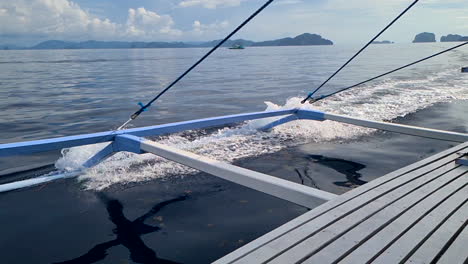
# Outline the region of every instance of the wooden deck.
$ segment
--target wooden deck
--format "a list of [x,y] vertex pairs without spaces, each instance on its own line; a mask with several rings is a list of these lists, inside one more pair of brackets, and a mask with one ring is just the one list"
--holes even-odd
[[468,222],[468,167],[455,161],[468,153],[468,142],[467,142],[379,178],[365,185],[348,192],[308,212],[222,258],[214,263],[391,263],[468,263],[468,230],[466,226]]

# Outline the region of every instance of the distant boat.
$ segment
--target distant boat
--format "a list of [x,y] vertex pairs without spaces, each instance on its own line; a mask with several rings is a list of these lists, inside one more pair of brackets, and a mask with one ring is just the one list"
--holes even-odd
[[241,45],[237,44],[235,45],[234,45],[228,49],[243,49],[245,48]]

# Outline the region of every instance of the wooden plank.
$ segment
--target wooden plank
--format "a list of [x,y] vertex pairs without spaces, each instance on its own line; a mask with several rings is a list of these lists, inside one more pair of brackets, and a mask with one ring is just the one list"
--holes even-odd
[[468,195],[468,188],[466,184],[464,188],[458,191],[431,211],[429,215],[425,215],[418,221],[414,223],[414,225],[397,240],[378,257],[372,262],[377,264],[394,263],[406,260],[406,256],[410,254],[413,249],[418,246],[418,244],[423,242],[426,235],[431,233],[439,224],[443,224],[451,212],[455,212],[461,208],[466,203]]
[[300,227],[309,221],[351,200],[401,176],[409,172],[420,173],[426,173],[451,161],[459,157],[461,155],[453,154],[468,147],[468,142],[467,142],[441,152],[437,154],[397,170],[384,176],[374,180],[359,188],[350,191],[329,202],[322,205],[284,225],[274,230],[216,261],[214,263],[219,264],[232,263],[246,256],[259,249],[268,243],[290,232],[295,229]]
[[[419,183],[430,179],[439,175],[448,169],[455,167],[453,160],[458,156],[455,154],[448,160],[444,160],[447,164],[442,164],[442,168],[436,168],[429,166],[436,164],[431,164],[420,169],[417,174],[406,174],[368,191],[363,194],[351,199],[321,215],[315,216],[308,222],[261,247],[244,258],[237,261],[236,263],[250,263],[254,261],[265,262],[277,256],[293,247],[296,244],[304,240],[330,225],[343,218],[364,206],[368,203],[381,197],[393,191],[406,184],[407,186],[402,190],[407,192],[411,191],[410,186],[414,187],[418,184],[408,185],[408,182],[416,181]],[[357,189],[367,189],[362,186]]]
[[[449,245],[450,241],[456,235],[458,230],[463,230],[463,226],[465,225],[468,218],[468,205],[465,201],[465,204],[452,215],[443,225],[436,229],[434,233],[429,236],[420,247],[415,250],[415,252],[410,255],[405,261],[411,263],[429,263],[436,258],[439,253],[443,253],[442,251],[446,245]],[[414,232],[413,230],[417,228],[414,228],[410,231]],[[460,254],[463,252],[459,252],[456,254]],[[425,217],[424,221],[427,221]],[[417,236],[421,236],[418,233]],[[415,227],[419,227],[419,225]]]
[[[294,263],[303,261],[318,251],[324,246],[332,242],[347,232],[384,210],[400,201],[408,207],[413,202],[423,199],[430,193],[440,188],[449,180],[458,177],[463,174],[464,170],[454,170],[446,173],[449,168],[442,168],[406,184],[392,192],[373,201],[360,208],[356,211],[342,218],[325,228],[321,229],[317,233],[315,230],[306,228],[307,224],[297,231],[308,234],[313,230],[312,236],[309,235],[306,239],[295,245],[268,263]],[[304,263],[326,263],[328,262],[310,259]],[[310,223],[311,227],[319,226],[318,222],[314,221]],[[332,219],[339,216],[335,213],[327,218]],[[335,259],[340,256],[334,255]]]
[[441,264],[467,263],[468,259],[468,252],[467,248],[468,242],[468,229],[465,221],[463,229],[460,233],[455,240],[436,263]]
[[[395,201],[380,211],[349,229],[340,232],[342,223],[338,222],[329,228],[328,232],[336,234],[332,241],[324,247],[318,249],[314,252],[308,253],[313,256],[308,259],[305,263],[331,263],[344,256],[355,248],[378,232],[393,221],[400,215],[407,211],[436,191],[445,184],[455,179],[465,172],[459,168],[450,172],[446,173],[442,176],[414,191],[401,199]],[[342,220],[344,223],[355,220],[353,214]],[[376,200],[369,205],[375,207]],[[317,235],[311,239],[321,239]],[[364,208],[359,211],[365,210]]]
[[[328,113],[324,113],[324,118],[328,120],[332,120],[338,122],[351,124],[359,126],[377,129],[405,134],[410,135],[428,138],[450,141],[463,143],[468,141],[468,134],[464,133],[459,133],[455,132],[432,129],[418,127],[406,125],[396,124],[386,122],[374,121],[356,118]],[[306,112],[310,110],[304,110],[300,109],[296,114],[300,117],[306,119],[310,116],[315,117]]]
[[285,180],[276,177],[239,167],[223,162],[201,156],[196,154],[160,144],[149,140],[141,140],[141,147],[142,150],[165,158],[176,162],[208,173],[221,178],[247,187],[309,208],[317,206],[317,200],[327,201],[336,198],[337,195]]
[[[436,207],[439,203],[444,202],[446,198],[466,184],[467,179],[462,177],[459,181],[453,182],[443,189],[436,195],[432,195],[406,212],[379,232],[367,240],[343,259],[339,263],[365,263],[372,260],[380,254],[397,239],[408,229],[421,218],[429,211]],[[454,195],[450,201],[459,201],[460,193]],[[460,185],[460,181],[464,181],[462,185]]]
[[4,144],[0,144],[0,157],[25,154],[29,154],[78,146],[108,142],[113,140],[115,136],[126,134],[137,136],[152,136],[178,132],[188,130],[198,129],[235,123],[251,120],[286,115],[295,113],[296,109],[285,109],[287,110],[268,111],[217,117],[186,121],[161,125],[115,131],[111,131],[71,136],[31,141]]

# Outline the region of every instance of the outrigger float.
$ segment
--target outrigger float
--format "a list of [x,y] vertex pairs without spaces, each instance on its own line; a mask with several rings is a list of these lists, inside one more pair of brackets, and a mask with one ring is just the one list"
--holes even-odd
[[[84,163],[83,170],[39,177],[0,185],[0,192],[12,191],[59,179],[75,177],[120,151],[125,151],[139,154],[150,153],[299,205],[313,209],[215,262],[220,263],[338,263],[393,263],[404,261],[415,263],[464,263],[468,258],[468,251],[464,248],[468,242],[468,158],[468,134],[356,118],[313,110],[287,109],[225,116],[153,126],[112,131],[0,145],[0,157],[29,154],[106,142],[110,143]],[[261,129],[268,130],[285,123],[297,120],[334,121],[370,128],[422,137],[461,143],[453,148],[384,176],[339,196],[334,194],[195,154],[149,140],[145,137],[220,126],[252,120],[273,117],[280,117]],[[318,199],[324,203],[314,208]]]

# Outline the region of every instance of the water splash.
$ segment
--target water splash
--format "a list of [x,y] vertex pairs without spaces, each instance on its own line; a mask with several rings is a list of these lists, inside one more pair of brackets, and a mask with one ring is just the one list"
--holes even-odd
[[[279,151],[284,148],[311,142],[319,142],[343,140],[349,140],[371,133],[375,130],[329,121],[322,122],[306,120],[294,121],[275,128],[268,132],[260,132],[256,130],[277,118],[269,118],[246,122],[237,126],[222,128],[215,131],[191,131],[154,138],[160,143],[193,152],[208,157],[227,162],[232,162],[238,159]],[[274,110],[294,108],[313,109],[374,120],[391,120],[427,107],[435,103],[468,99],[468,80],[454,73],[455,69],[450,69],[425,78],[410,80],[398,80],[388,79],[375,84],[351,90],[312,105],[299,103],[303,98],[295,97],[287,99],[284,105],[278,105],[266,101],[266,110]],[[145,181],[177,175],[188,175],[197,172],[185,166],[148,154],[138,155],[121,151],[104,162],[89,170],[78,178],[87,189],[101,190],[117,183],[122,184]],[[56,162],[56,167],[60,170],[69,171],[78,169],[82,163],[94,153],[104,147],[100,145],[96,145],[73,148],[63,151],[63,157]]]

